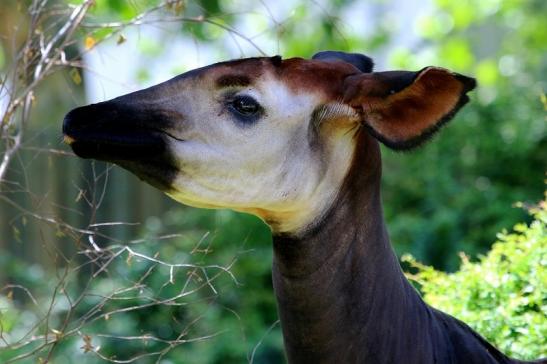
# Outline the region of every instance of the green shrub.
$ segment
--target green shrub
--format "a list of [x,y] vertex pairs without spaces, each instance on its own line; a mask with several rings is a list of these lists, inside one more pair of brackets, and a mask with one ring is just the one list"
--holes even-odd
[[460,269],[454,273],[446,273],[420,263],[411,256],[404,256],[403,260],[417,271],[406,275],[412,280],[417,282],[425,300],[431,305],[444,311],[467,323],[506,354],[524,359],[531,359],[547,355],[547,268],[547,236],[546,232],[547,212],[547,201],[542,201],[539,205],[529,210],[534,219],[529,226],[525,224],[517,224],[511,233],[504,231],[498,234],[498,238],[486,256],[480,256],[477,262],[472,262],[463,253]]

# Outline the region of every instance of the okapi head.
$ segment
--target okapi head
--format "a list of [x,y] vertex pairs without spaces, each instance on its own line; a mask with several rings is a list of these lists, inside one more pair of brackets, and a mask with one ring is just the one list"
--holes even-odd
[[[66,115],[63,126],[65,140],[78,156],[113,162],[125,168],[184,204],[205,208],[228,208],[257,215],[269,224],[275,233],[301,235],[317,223],[335,199],[350,169],[356,149],[366,147],[358,140],[378,140],[393,149],[406,150],[420,145],[454,115],[468,100],[466,93],[476,87],[473,79],[436,67],[428,67],[416,72],[398,71],[372,72],[373,63],[367,56],[338,52],[320,52],[311,59],[294,58],[282,60],[279,56],[243,59],[219,63],[185,73],[161,84],[108,101],[77,108]],[[356,166],[356,168],[379,168],[379,166]]]

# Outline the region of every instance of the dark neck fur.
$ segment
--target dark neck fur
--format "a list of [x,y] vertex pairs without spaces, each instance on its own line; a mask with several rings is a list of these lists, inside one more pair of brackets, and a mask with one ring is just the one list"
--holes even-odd
[[[324,220],[302,238],[274,236],[273,284],[277,298],[287,354],[290,363],[458,363],[453,342],[461,340],[460,336],[470,340],[459,344],[475,349],[477,345],[483,352],[482,339],[464,324],[427,306],[404,276],[390,244],[384,223],[380,198],[381,161],[378,143],[364,132],[359,135],[353,164],[339,195]],[[476,362],[484,363],[504,361],[487,361],[495,357],[487,353]]]

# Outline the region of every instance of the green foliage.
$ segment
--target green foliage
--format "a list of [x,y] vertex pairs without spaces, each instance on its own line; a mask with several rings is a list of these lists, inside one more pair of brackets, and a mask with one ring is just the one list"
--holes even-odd
[[392,241],[399,253],[410,252],[419,259],[438,268],[453,270],[457,265],[457,252],[462,250],[472,255],[484,252],[489,248],[492,236],[501,229],[525,217],[521,211],[509,208],[514,201],[532,201],[542,194],[547,150],[545,110],[539,98],[546,87],[547,59],[539,42],[547,43],[545,28],[536,24],[546,22],[547,2],[522,0],[462,1],[438,0],[433,8],[421,15],[415,22],[416,31],[423,37],[415,49],[400,48],[391,52],[391,62],[396,68],[417,69],[434,64],[477,77],[479,84],[469,103],[433,141],[411,154],[397,154],[387,150],[384,154],[384,204]]
[[547,290],[547,202],[543,201],[538,207],[530,209],[534,219],[529,226],[523,223],[515,225],[512,233],[504,231],[498,235],[498,239],[492,246],[491,251],[476,262],[471,261],[462,253],[462,264],[457,272],[449,274],[419,263],[412,256],[406,255],[402,259],[418,271],[414,274],[408,274],[409,278],[417,282],[427,302],[467,323],[506,354],[523,359],[536,359],[547,355]]

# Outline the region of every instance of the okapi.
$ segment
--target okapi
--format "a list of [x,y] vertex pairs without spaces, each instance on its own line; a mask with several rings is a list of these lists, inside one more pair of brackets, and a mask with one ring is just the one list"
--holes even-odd
[[383,217],[380,193],[381,163],[379,141],[392,149],[408,150],[423,144],[468,101],[467,93],[475,88],[475,80],[442,68],[428,67],[416,72],[399,71],[373,72],[373,61],[365,55],[327,51],[316,54],[312,59],[271,57],[241,59],[219,63],[185,73],[161,84],[107,101],[76,108],[66,115],[63,125],[65,140],[79,157],[114,162],[183,204],[203,208],[227,208],[256,215],[270,226],[273,234],[273,283],[289,363],[463,363],[520,363],[503,354],[462,322],[427,305],[405,277],[390,244]]

